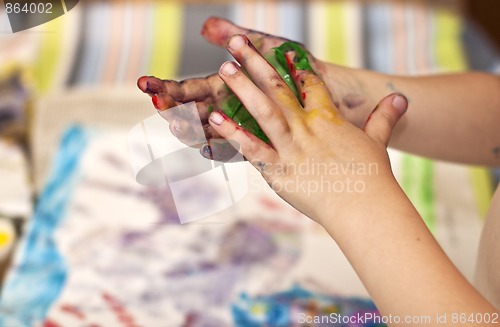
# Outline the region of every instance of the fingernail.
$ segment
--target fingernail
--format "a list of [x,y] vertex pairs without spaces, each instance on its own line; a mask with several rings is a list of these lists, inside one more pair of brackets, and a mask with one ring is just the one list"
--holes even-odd
[[144,83],[142,82],[148,78],[147,76],[141,76],[137,81],[137,85],[144,93],[145,91],[146,90],[142,88],[141,85],[142,84]]
[[238,71],[238,69],[235,64],[236,63],[231,62],[227,62],[222,65],[220,70],[223,75],[226,76],[230,76],[234,74]]
[[401,94],[397,94],[393,99],[392,104],[401,114],[405,113],[408,107],[408,101],[405,96]]
[[208,145],[206,145],[202,147],[201,152],[202,156],[208,159],[212,159],[213,157],[211,147]]
[[171,132],[174,136],[178,136],[179,133],[181,128],[180,125],[181,124],[177,121],[175,120],[173,121],[172,121],[169,127]]
[[245,37],[241,35],[236,35],[232,36],[228,43],[228,46],[229,50],[234,51],[236,51],[246,44],[248,43],[248,39]]
[[220,112],[213,112],[210,116],[210,121],[211,121],[218,126],[222,124],[224,120],[224,118]]

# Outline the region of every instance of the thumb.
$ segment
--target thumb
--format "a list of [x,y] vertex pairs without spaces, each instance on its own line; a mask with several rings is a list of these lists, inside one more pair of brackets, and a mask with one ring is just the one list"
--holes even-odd
[[365,125],[364,130],[373,140],[387,147],[393,128],[406,111],[408,107],[408,100],[401,94],[391,94],[381,101],[369,117]]

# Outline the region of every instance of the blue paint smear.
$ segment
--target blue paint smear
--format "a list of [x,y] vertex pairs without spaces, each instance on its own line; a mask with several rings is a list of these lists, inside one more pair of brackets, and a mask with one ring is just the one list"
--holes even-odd
[[65,213],[78,175],[78,168],[89,138],[89,133],[79,126],[73,126],[67,130],[62,139],[59,150],[54,162],[54,167],[49,181],[39,200],[35,213],[29,225],[24,239],[18,251],[14,266],[5,283],[0,300],[0,326],[18,327],[33,326],[44,321],[49,308],[61,293],[67,277],[67,266],[58,250],[54,238],[56,230],[65,217]]
[[[379,315],[378,311],[373,302],[367,299],[345,297],[320,294],[311,292],[297,285],[291,289],[283,292],[267,295],[252,297],[245,293],[241,294],[239,299],[231,305],[231,311],[234,325],[238,327],[258,327],[265,326],[282,327],[297,326],[302,325],[300,320],[307,315],[311,320],[313,316],[323,316],[324,323],[312,323],[306,325],[312,327],[318,326],[329,327],[385,327],[385,324],[380,324],[374,321],[357,319],[363,317],[367,314],[374,315]],[[345,317],[353,317],[349,322],[335,321],[335,315],[341,315]],[[305,316],[300,316],[301,312]]]

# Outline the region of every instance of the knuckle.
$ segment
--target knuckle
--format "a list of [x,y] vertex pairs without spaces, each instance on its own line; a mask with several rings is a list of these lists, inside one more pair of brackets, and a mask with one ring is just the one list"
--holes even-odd
[[279,90],[283,89],[286,85],[282,78],[278,75],[277,74],[273,74],[268,78],[269,82],[269,87],[274,90]]
[[379,114],[384,122],[386,124],[389,126],[393,126],[395,123],[395,117],[390,113],[385,110],[381,110]]
[[235,140],[237,135],[238,129],[238,128],[235,124],[231,124],[231,125],[227,130],[226,134],[222,136],[225,138],[229,140]]
[[276,126],[277,131],[279,131],[279,134],[283,136],[284,137],[292,134],[292,131],[289,125],[283,121],[280,121]]
[[301,78],[301,84],[302,84],[304,88],[308,88],[322,86],[324,85],[324,82],[316,75],[311,72],[306,72],[304,73],[300,73],[302,74]]
[[251,83],[252,83],[251,79],[241,70],[239,70],[233,75],[236,80],[243,85],[248,86],[250,82]]
[[245,144],[243,148],[245,155],[250,156],[248,155],[252,156],[258,153],[260,147],[259,146],[255,139],[252,138]]
[[258,118],[261,120],[266,121],[273,120],[276,115],[276,111],[271,106],[267,106],[258,111]]
[[[225,77],[227,80],[226,84],[227,84],[231,86],[242,87],[246,85],[248,81],[248,77],[240,70],[238,70],[238,71],[231,75]],[[223,88],[219,90],[219,95],[223,95],[229,93],[229,91],[227,88]]]
[[256,53],[247,45],[245,45],[240,48],[232,52],[233,57],[235,57],[239,62],[243,64],[247,63],[249,64],[253,61],[254,61],[256,57]]

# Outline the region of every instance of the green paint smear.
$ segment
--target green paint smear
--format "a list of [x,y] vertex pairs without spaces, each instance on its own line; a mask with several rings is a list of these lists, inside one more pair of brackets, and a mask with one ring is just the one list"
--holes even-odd
[[[308,53],[300,44],[293,42],[284,42],[281,46],[274,48],[263,56],[275,69],[295,95],[300,101],[297,89],[287,63],[286,54],[291,51],[295,51],[294,66],[295,70],[304,70],[313,71],[308,58]],[[269,140],[256,121],[242,104],[235,94],[231,92],[222,103],[220,110],[225,113],[228,117],[232,119],[238,124],[257,137],[267,143],[269,143]]]

